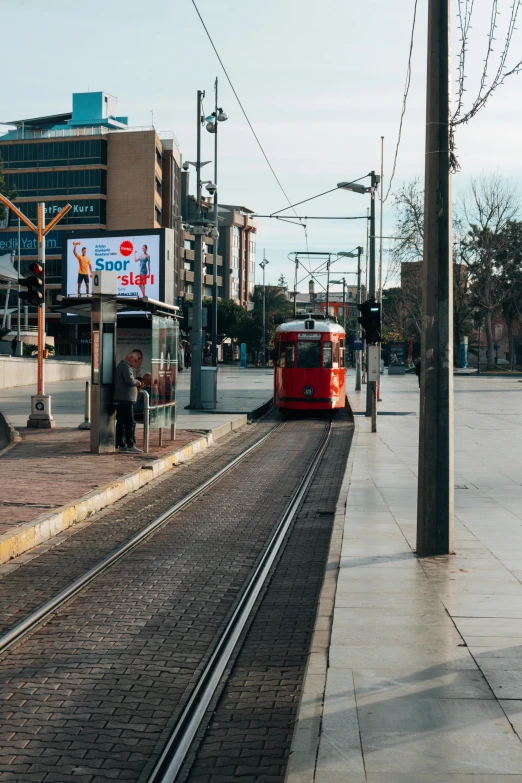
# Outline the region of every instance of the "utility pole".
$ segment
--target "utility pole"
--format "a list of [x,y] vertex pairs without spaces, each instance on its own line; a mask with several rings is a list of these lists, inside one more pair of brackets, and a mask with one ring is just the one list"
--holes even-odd
[[262,335],[263,357],[263,362],[262,366],[266,368],[266,325],[265,318],[266,298],[265,275],[265,266],[269,263],[265,256],[265,249],[263,252],[263,261],[259,264],[263,271],[263,286],[262,309]]
[[197,90],[197,157],[196,162],[197,196],[196,218],[194,228],[195,244],[194,279],[193,320],[191,336],[191,362],[190,409],[201,409],[201,376],[202,354],[202,242],[205,229],[202,213],[201,148],[202,100],[205,95],[204,91]]
[[[359,246],[357,249],[357,259],[358,257],[357,266],[357,305],[361,305],[361,256],[363,252],[363,248]],[[356,354],[356,380],[355,391],[361,391],[361,367],[362,351],[357,349]],[[360,323],[357,320],[356,337],[358,341],[362,342],[362,332]]]
[[218,163],[218,122],[217,118],[218,114],[218,79],[216,76],[215,83],[215,124],[214,155],[214,184],[216,187],[214,194],[214,218],[215,226],[213,248],[213,260],[212,313],[212,363],[214,367],[218,367],[218,330],[217,326],[218,312],[218,299],[217,268],[218,246],[219,233],[218,216],[218,193],[217,189]]
[[326,297],[326,306],[325,315],[326,319],[328,319],[329,311],[329,285],[330,263],[330,258],[329,256],[327,263],[327,276]]
[[452,213],[450,159],[450,107],[449,90],[450,68],[450,0],[428,0],[428,43],[425,186],[423,276],[423,314],[421,344],[421,375],[417,530],[417,555],[424,556],[451,554],[453,549],[454,501],[453,387],[453,286],[452,263]]
[[[376,190],[380,180],[379,176],[372,170],[370,174],[371,178],[370,193],[371,197],[370,210],[370,225],[369,248],[369,274],[367,298],[371,300],[375,299],[376,293],[376,207],[375,203],[376,199]],[[366,397],[366,406],[365,417],[372,417],[372,398],[373,388],[371,384],[367,382]],[[369,364],[368,356],[367,354],[366,365],[368,369]]]
[[[343,290],[342,300],[343,310],[343,314],[342,325],[345,332],[346,333],[346,281],[345,277],[342,278]],[[346,335],[345,336],[345,346],[346,344]]]
[[[295,263],[294,286],[294,293],[293,300],[294,298],[293,306],[294,304],[293,311],[294,318],[296,318],[297,311],[296,313],[297,307],[296,303],[297,301],[297,283],[298,267],[299,263],[297,258],[296,256]],[[264,269],[263,272],[264,274]]]

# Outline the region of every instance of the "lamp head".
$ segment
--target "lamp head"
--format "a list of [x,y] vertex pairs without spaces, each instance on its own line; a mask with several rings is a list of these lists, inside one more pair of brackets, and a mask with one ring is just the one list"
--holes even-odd
[[228,121],[228,116],[220,107],[217,112],[217,116],[216,118],[218,122]]
[[346,190],[360,194],[366,194],[370,192],[371,188],[367,187],[364,185],[358,183],[346,182],[341,182],[336,184],[338,188]]

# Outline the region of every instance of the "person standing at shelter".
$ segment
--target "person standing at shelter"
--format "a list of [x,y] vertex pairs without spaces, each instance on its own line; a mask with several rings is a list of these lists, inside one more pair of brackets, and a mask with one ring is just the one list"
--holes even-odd
[[134,408],[138,395],[138,389],[142,387],[142,382],[136,378],[136,371],[141,367],[143,356],[141,349],[135,349],[121,360],[116,369],[114,388],[114,402],[116,406],[116,448],[121,453],[143,453],[135,445],[135,433]]

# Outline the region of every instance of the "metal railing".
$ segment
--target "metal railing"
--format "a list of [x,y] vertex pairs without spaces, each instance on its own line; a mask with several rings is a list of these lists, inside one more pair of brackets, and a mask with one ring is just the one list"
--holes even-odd
[[[14,130],[11,130],[0,136],[0,140],[6,141],[19,140],[31,140],[106,135],[110,133],[120,133],[133,132],[154,131],[156,130],[154,126],[106,127],[101,126],[77,127],[66,127],[54,129],[35,129],[20,127]],[[172,139],[179,148],[179,143],[173,131],[169,130],[155,132],[160,138]]]
[[[150,406],[150,395],[144,390],[140,390],[139,394],[143,395],[144,400],[143,411],[143,451],[148,454],[149,450],[150,440],[150,411],[159,410],[169,407],[176,407],[176,401],[160,405]],[[175,421],[171,423],[171,440],[176,440],[176,422]],[[159,427],[159,446],[163,446],[163,427]]]

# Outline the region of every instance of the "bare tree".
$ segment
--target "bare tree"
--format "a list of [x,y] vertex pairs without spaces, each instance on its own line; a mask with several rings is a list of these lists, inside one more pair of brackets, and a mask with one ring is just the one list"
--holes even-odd
[[472,280],[471,289],[473,304],[483,314],[487,346],[487,364],[490,369],[494,367],[494,346],[492,330],[492,318],[500,309],[506,297],[507,290],[500,274],[502,254],[506,249],[508,227],[515,218],[519,209],[519,199],[514,187],[508,182],[496,174],[482,177],[471,182],[471,193],[463,202],[463,213],[469,226],[468,234],[462,245],[462,259],[469,269]]

